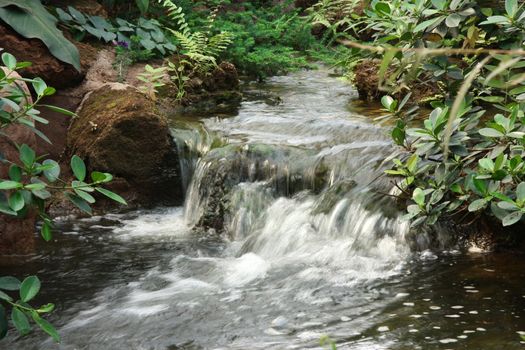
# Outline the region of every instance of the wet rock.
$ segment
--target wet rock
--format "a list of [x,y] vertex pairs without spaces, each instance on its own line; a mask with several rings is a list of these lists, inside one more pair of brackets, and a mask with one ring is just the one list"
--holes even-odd
[[197,76],[193,77],[188,81],[186,89],[186,94],[181,102],[183,106],[187,107],[191,105],[192,109],[196,109],[209,108],[215,106],[219,106],[223,104],[237,104],[241,102],[242,98],[240,91],[239,79],[237,71],[234,65],[228,62],[222,62],[210,73],[203,76]]
[[78,111],[78,118],[74,120],[69,129],[67,137],[67,156],[76,154],[84,158],[90,170],[109,172],[121,179],[119,184],[121,193],[135,204],[148,206],[158,204],[180,204],[183,198],[178,158],[166,119],[157,113],[154,102],[131,86],[117,83],[111,83],[103,86],[87,95]]
[[350,193],[351,190],[357,186],[356,182],[352,180],[347,180],[339,182],[332,186],[326,191],[322,195],[320,199],[317,203],[313,211],[314,214],[318,214],[322,213],[325,214],[329,213],[338,202],[343,198]]
[[[23,217],[11,217],[1,214],[0,217],[0,257],[7,255],[15,255],[28,254],[34,251],[35,247],[35,234],[34,236],[35,229],[36,215],[34,212],[30,212]],[[1,266],[3,263],[3,258],[0,262]]]
[[211,92],[223,90],[238,91],[239,89],[239,80],[238,73],[235,66],[231,63],[223,61],[219,64],[210,75],[205,76],[203,82],[203,86],[207,91]]
[[198,226],[222,232],[224,228],[224,221],[230,208],[231,190],[241,182],[254,182],[261,181],[266,182],[276,195],[289,196],[304,190],[318,191],[323,187],[327,180],[326,168],[316,160],[314,151],[285,146],[257,144],[239,145],[232,144],[221,148],[217,148],[207,153],[195,175],[199,178],[194,183],[195,188],[190,188],[190,201],[199,201],[198,206],[201,210],[194,210],[194,215],[200,216],[194,219]]
[[20,71],[21,75],[29,78],[40,77],[50,85],[56,88],[63,88],[77,85],[82,81],[88,68],[96,57],[96,49],[87,44],[74,42],[79,50],[81,59],[81,73],[72,66],[55,58],[49,51],[43,42],[37,39],[28,39],[21,36],[13,30],[7,25],[0,21],[0,36],[2,39],[1,45],[4,50],[14,55],[20,61],[27,61],[32,62],[31,66]]
[[442,218],[435,224],[431,226],[427,226],[411,228],[406,237],[407,242],[412,250],[417,251],[431,250],[435,252],[453,249],[460,249],[464,251],[485,253],[490,252],[518,252],[522,253],[525,249],[525,240],[523,236],[523,223],[519,223],[505,228],[496,217],[483,213],[467,213],[466,215],[462,213],[455,215]]
[[[30,252],[34,247],[34,234],[36,217],[34,213],[30,212],[20,217],[11,217],[0,213],[0,255],[15,254],[25,254]],[[8,137],[0,135],[0,152],[4,158],[12,162],[19,163],[19,154],[15,144],[26,144],[33,148],[36,148],[36,139],[34,133],[26,127],[19,125],[12,125],[3,131]],[[8,178],[8,173],[9,165],[0,163],[0,179],[4,179]],[[27,95],[29,91],[25,84],[20,84]],[[7,92],[5,91],[0,91],[0,97]],[[0,191],[0,195],[3,195],[4,191]],[[10,73],[14,75],[20,76],[15,73]],[[31,98],[29,97],[29,103],[31,103]]]

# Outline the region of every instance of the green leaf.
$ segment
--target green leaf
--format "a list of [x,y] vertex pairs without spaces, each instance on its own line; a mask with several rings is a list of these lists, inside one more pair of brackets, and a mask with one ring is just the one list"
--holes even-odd
[[487,183],[485,180],[473,178],[475,179],[472,180],[475,188],[483,195],[487,193],[487,188],[488,190]]
[[35,190],[37,191],[42,190],[46,188],[46,185],[43,183],[30,183],[32,184],[25,185],[24,188],[31,191]]
[[41,285],[40,281],[37,276],[29,276],[23,280],[21,285],[20,288],[20,297],[23,302],[27,302],[34,298],[38,293],[40,289]]
[[59,178],[60,174],[60,169],[61,171],[59,164],[55,161],[50,159],[46,159],[42,164],[50,167],[43,171],[44,176],[51,182],[54,182]]
[[16,307],[13,307],[11,315],[11,318],[15,327],[22,335],[26,335],[30,332],[31,328],[29,321],[27,317],[24,313],[23,311]]
[[48,313],[53,311],[55,307],[55,305],[51,303],[50,303],[43,305],[39,307],[36,311],[39,313]]
[[422,22],[415,27],[414,30],[415,33],[426,30],[428,28],[435,25],[436,24],[444,18],[442,17],[439,17],[435,18]]
[[483,128],[478,131],[482,136],[489,137],[503,137],[504,135],[503,133],[495,129],[491,128]]
[[76,178],[80,181],[84,181],[84,180],[86,176],[86,167],[84,161],[79,157],[75,155],[71,158],[71,168]]
[[47,88],[47,84],[40,78],[36,78],[32,80],[32,85],[34,89],[38,96],[43,96],[46,88]]
[[85,16],[80,12],[73,7],[72,6],[68,6],[68,8],[69,12],[74,19],[80,24],[83,25],[87,23],[87,20]]
[[43,239],[47,242],[51,240],[52,238],[52,234],[51,225],[48,221],[44,221],[44,222],[41,229],[41,235]]
[[446,17],[445,24],[450,28],[454,28],[458,27],[462,20],[462,17],[454,12]]
[[91,204],[95,203],[95,198],[86,192],[80,189],[74,189],[74,192],[81,198],[87,202]]
[[389,14],[391,13],[391,9],[389,4],[385,2],[377,2],[375,5],[375,11],[379,13]]
[[493,159],[483,158],[478,161],[480,167],[491,172],[493,172],[495,167],[495,163],[491,160]]
[[500,16],[499,15],[495,16],[491,16],[487,18],[488,19],[480,23],[480,25],[493,24],[509,24],[510,22],[508,18],[504,16]]
[[392,49],[388,49],[385,53],[378,72],[378,75],[380,83],[379,86],[384,81],[386,77],[386,73],[391,61],[394,57],[396,55],[397,51]]
[[402,146],[404,143],[406,135],[405,134],[404,130],[398,127],[397,127],[393,129],[391,134],[392,138],[396,144]]
[[518,208],[516,204],[512,202],[502,201],[504,202],[500,202],[496,205],[500,208],[504,210],[508,210],[513,211],[517,210]]
[[468,210],[471,212],[479,211],[480,210],[485,208],[487,204],[488,203],[486,199],[482,198],[474,201],[468,206]]
[[58,343],[60,342],[60,337],[58,333],[54,327],[47,321],[39,316],[37,312],[32,312],[32,317],[34,321],[38,324],[41,329],[49,335]]
[[481,8],[481,10],[482,14],[486,16],[487,17],[489,17],[493,15],[493,10],[490,8]]
[[390,107],[394,104],[395,100],[390,96],[386,95],[381,98],[381,103],[388,111],[393,112],[392,108]]
[[417,154],[413,154],[407,161],[406,165],[409,172],[413,174],[416,171],[418,162],[419,162],[419,157]]
[[460,185],[456,183],[450,186],[450,190],[456,193],[461,194],[463,193],[463,191]]
[[518,10],[518,4],[517,0],[506,0],[505,3],[505,9],[510,18],[514,18]]
[[73,17],[66,12],[60,8],[56,8],[56,11],[58,16],[60,20],[60,21],[64,22],[68,22],[73,21]]
[[95,171],[91,173],[91,179],[96,183],[103,183],[111,181],[113,178],[113,176],[111,174],[107,173],[103,173]]
[[78,49],[64,37],[61,31],[56,27],[57,19],[47,11],[40,1],[28,0],[0,0],[0,18],[11,27],[19,34],[27,38],[35,38],[41,40],[46,45],[49,50],[58,60],[71,64],[80,72],[80,59]]
[[10,296],[5,293],[1,291],[0,292],[0,300],[11,301],[13,300]]
[[8,202],[11,209],[16,212],[20,211],[25,205],[24,197],[23,196],[21,191],[16,191],[9,196]]
[[523,203],[525,202],[525,182],[521,182],[517,187],[516,191],[517,199],[518,202]]
[[7,68],[12,71],[16,69],[17,61],[15,57],[12,54],[5,52],[1,55],[2,61]]
[[120,196],[108,190],[101,188],[96,188],[96,190],[104,195],[117,202],[122,204],[127,205],[127,202]]
[[21,284],[21,283],[17,278],[10,276],[3,276],[5,277],[0,277],[0,289],[5,290],[14,291],[19,289]]
[[415,188],[413,192],[412,198],[416,204],[417,204],[421,207],[423,207],[425,203],[425,194],[423,190],[419,188]]
[[24,165],[28,168],[31,168],[32,166],[35,161],[36,157],[35,151],[27,145],[23,144],[20,148],[20,159]]
[[45,107],[55,112],[60,113],[67,116],[76,116],[76,114],[75,113],[65,109],[55,106],[43,104],[39,104],[40,107]]
[[504,217],[502,221],[503,226],[510,226],[518,222],[522,217],[522,212],[518,211],[511,213]]
[[431,2],[434,6],[436,8],[439,10],[444,10],[447,2],[446,0],[431,0]]
[[11,181],[7,180],[9,181],[1,181],[0,184],[0,190],[7,190],[21,188],[23,187],[23,184],[15,181]]
[[86,213],[90,215],[92,215],[92,210],[88,203],[84,200],[75,194],[68,192],[65,195],[73,204]]
[[19,182],[22,180],[22,171],[20,167],[15,164],[12,164],[9,169],[9,176],[11,180]]
[[18,215],[17,212],[13,211],[6,203],[0,203],[0,213],[2,213],[7,215],[16,216]]

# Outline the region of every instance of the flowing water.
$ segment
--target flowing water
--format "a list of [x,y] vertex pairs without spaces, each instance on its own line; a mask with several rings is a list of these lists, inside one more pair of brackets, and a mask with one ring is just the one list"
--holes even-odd
[[522,287],[525,268],[524,259],[493,255],[459,253],[451,247],[442,252],[411,252],[406,239],[408,228],[387,195],[392,186],[382,175],[383,161],[393,150],[386,131],[361,114],[353,101],[356,97],[350,86],[319,70],[270,79],[267,83],[246,86],[246,99],[234,114],[217,116],[194,116],[189,120],[173,120],[173,134],[180,154],[183,184],[187,192],[185,207],[165,208],[81,219],[61,218],[54,243],[41,243],[36,253],[16,267],[2,268],[2,274],[38,274],[43,281],[43,291],[37,302],[56,301],[57,309],[50,320],[57,325],[64,341],[58,346],[37,331],[22,339],[11,338],[0,344],[1,349],[315,349],[325,334],[338,343],[338,349],[521,349],[519,332],[525,331],[525,292]]

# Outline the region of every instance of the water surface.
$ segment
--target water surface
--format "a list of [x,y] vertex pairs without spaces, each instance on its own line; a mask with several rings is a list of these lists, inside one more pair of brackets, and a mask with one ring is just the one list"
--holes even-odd
[[[187,196],[185,208],[162,208],[85,219],[61,218],[54,243],[41,242],[35,255],[25,258],[19,267],[2,268],[2,273],[19,275],[38,274],[43,282],[43,291],[37,302],[56,301],[57,309],[50,319],[58,327],[64,341],[58,346],[38,331],[18,340],[13,336],[0,345],[13,349],[318,349],[321,336],[328,335],[343,349],[521,349],[519,332],[525,331],[525,292],[522,287],[525,262],[521,257],[461,253],[452,247],[440,252],[411,252],[406,241],[408,227],[386,195],[393,185],[382,174],[385,160],[393,151],[386,129],[374,124],[363,108],[352,105],[357,94],[345,83],[320,70],[272,78],[266,84],[248,84],[246,98],[235,115],[203,116],[190,121],[173,120],[173,133],[182,156],[181,165]],[[224,234],[219,237],[214,229],[192,229],[213,205],[218,186],[211,183],[219,163],[227,170],[227,205],[224,209]]]

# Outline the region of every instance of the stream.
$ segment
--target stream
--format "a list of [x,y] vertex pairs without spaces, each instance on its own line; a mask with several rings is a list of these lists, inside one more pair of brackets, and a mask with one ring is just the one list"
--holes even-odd
[[[44,284],[36,303],[54,302],[58,307],[49,320],[57,326],[63,340],[59,346],[38,330],[23,338],[12,335],[0,344],[0,349],[139,349],[150,350],[215,349],[320,349],[320,339],[326,334],[342,349],[521,349],[520,334],[525,334],[525,260],[517,256],[461,252],[452,247],[439,251],[412,252],[406,239],[409,229],[388,194],[392,191],[392,182],[383,176],[385,158],[394,151],[387,130],[372,121],[380,112],[357,103],[357,94],[350,86],[322,69],[272,78],[265,82],[245,85],[245,99],[237,111],[211,116],[203,113],[172,121],[174,139],[181,155],[182,182],[187,194],[184,207],[160,208],[81,219],[66,217],[58,219],[54,242],[40,242],[36,253],[15,267],[2,267],[1,274],[38,275]],[[227,232],[220,237],[216,233],[221,227]]]

